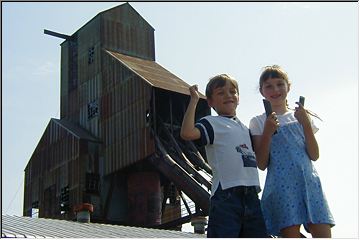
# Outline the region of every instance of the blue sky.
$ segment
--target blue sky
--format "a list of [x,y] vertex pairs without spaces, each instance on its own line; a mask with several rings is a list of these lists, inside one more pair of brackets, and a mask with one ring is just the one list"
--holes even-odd
[[[317,122],[320,129],[316,136],[320,146],[320,159],[314,164],[319,174],[331,209],[337,224],[333,229],[333,236],[341,238],[357,238],[359,234],[358,218],[359,214],[359,153],[358,148],[359,124],[359,68],[359,41],[358,2],[343,3],[339,2],[261,3],[162,3],[132,2],[132,6],[155,28],[156,61],[161,65],[190,84],[198,84],[203,94],[208,79],[215,74],[228,73],[238,80],[240,88],[240,104],[237,111],[238,116],[247,126],[252,116],[260,114],[263,110],[261,96],[257,90],[257,83],[262,67],[278,63],[288,72],[292,85],[288,98],[291,108],[300,95],[306,96],[306,106],[321,116],[324,122]],[[22,215],[24,169],[51,118],[59,118],[60,94],[60,44],[63,40],[42,33],[45,29],[70,35],[100,12],[121,4],[116,2],[50,3],[2,2],[2,193],[2,214]],[[263,185],[266,172],[261,172],[260,177]]]

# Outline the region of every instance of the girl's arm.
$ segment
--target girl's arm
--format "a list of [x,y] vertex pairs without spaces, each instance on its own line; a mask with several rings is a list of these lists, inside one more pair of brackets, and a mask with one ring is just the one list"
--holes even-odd
[[185,113],[181,128],[180,135],[184,140],[195,140],[200,138],[201,136],[199,129],[195,128],[195,114],[196,106],[199,100],[199,95],[198,90],[196,85],[189,87],[191,98],[188,107]]
[[303,127],[305,139],[306,149],[309,156],[311,160],[316,161],[319,157],[319,149],[318,144],[312,129],[311,122],[311,121],[306,111],[301,104],[297,104],[300,106],[298,107],[297,107],[295,112],[295,116],[299,122]]
[[258,167],[260,170],[264,170],[267,168],[269,160],[269,156],[271,140],[272,136],[278,127],[279,125],[275,112],[274,112],[266,119],[264,128],[263,133],[262,135],[256,135],[252,136],[252,139]]
[[257,165],[259,169],[264,171],[267,168],[269,159],[269,155],[271,139],[271,135],[270,137],[262,135],[255,135],[251,137],[254,145],[254,149],[256,156]]

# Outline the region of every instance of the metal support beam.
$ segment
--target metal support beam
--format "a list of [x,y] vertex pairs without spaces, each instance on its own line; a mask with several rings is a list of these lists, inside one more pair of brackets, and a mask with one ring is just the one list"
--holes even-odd
[[149,159],[152,164],[157,167],[162,174],[170,180],[176,184],[177,188],[185,192],[194,203],[201,208],[202,212],[207,213],[209,212],[209,208],[210,200],[209,202],[210,195],[208,191],[207,191],[191,176],[174,160],[170,156],[167,152],[162,144],[156,135],[155,136],[156,145],[160,152],[159,153],[160,157],[156,157]]
[[50,35],[55,37],[62,38],[67,40],[71,40],[72,38],[71,36],[59,33],[44,29],[44,34]]
[[180,194],[179,194],[181,198],[182,199],[185,206],[190,217],[192,215],[191,211],[188,205],[184,196],[183,195],[182,191],[179,191]]

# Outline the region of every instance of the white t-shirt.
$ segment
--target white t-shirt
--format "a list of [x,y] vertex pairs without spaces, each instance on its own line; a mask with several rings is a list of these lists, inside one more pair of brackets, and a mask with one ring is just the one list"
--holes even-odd
[[221,183],[222,189],[225,189],[237,186],[260,186],[255,156],[252,145],[248,128],[236,117],[231,118],[222,116],[207,116],[200,119],[195,125],[201,132],[201,142],[205,147],[208,161],[213,173],[212,195],[214,194],[219,184]]
[[[262,114],[252,118],[249,125],[250,131],[252,135],[262,135],[264,129],[264,125],[267,117],[265,113]],[[281,115],[276,115],[278,119],[280,126],[283,126],[292,122],[298,122],[294,115],[294,111],[287,111],[287,112]],[[315,133],[319,130],[318,129],[315,125],[312,119],[311,118],[311,123],[313,132]]]

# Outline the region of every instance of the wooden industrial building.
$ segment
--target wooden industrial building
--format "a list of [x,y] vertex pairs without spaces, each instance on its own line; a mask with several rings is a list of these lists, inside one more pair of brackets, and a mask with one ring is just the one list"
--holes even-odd
[[[45,33],[65,39],[61,44],[61,88],[60,119],[51,118],[25,169],[25,188],[23,216],[31,216],[34,209],[38,209],[39,217],[72,220],[76,218],[75,208],[84,203],[93,204],[92,222],[179,229],[182,224],[190,221],[197,216],[206,216],[208,213],[211,184],[211,170],[206,162],[205,150],[193,142],[180,140],[179,133],[181,124],[189,99],[188,84],[164,68],[155,61],[154,28],[135,11],[130,4],[126,3],[100,13],[72,35],[61,34],[45,30]],[[196,119],[210,114],[210,109],[203,94],[197,106]]]

